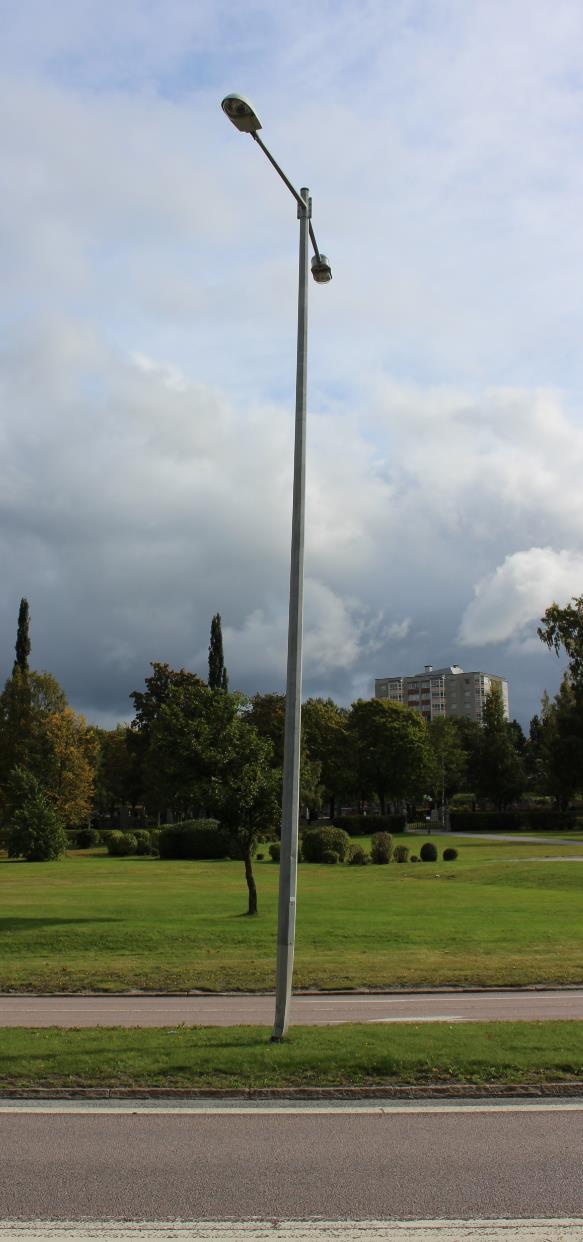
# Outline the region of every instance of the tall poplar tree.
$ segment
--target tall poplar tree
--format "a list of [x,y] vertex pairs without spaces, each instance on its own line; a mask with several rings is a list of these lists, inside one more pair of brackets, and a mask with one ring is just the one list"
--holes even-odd
[[221,617],[218,612],[212,619],[210,635],[209,654],[208,658],[209,666],[208,685],[210,689],[217,689],[228,690],[228,678],[224,660],[221,621]]
[[16,657],[13,670],[14,673],[19,668],[23,674],[27,675],[29,671],[29,659],[31,647],[29,628],[30,624],[30,613],[28,601],[25,598],[21,598],[18,618],[17,637],[15,647]]

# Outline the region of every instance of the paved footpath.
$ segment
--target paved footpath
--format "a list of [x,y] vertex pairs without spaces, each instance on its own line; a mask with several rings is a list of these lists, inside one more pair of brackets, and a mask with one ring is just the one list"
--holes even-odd
[[[293,996],[292,1019],[294,1025],[333,1025],[342,1023],[451,1022],[518,1020],[583,1019],[583,989],[555,990],[445,991],[360,994],[307,994]],[[165,1027],[183,1024],[202,1026],[271,1025],[274,1017],[274,996],[263,994],[145,995],[80,995],[70,996],[0,995],[0,1027],[92,1027],[96,1026]]]

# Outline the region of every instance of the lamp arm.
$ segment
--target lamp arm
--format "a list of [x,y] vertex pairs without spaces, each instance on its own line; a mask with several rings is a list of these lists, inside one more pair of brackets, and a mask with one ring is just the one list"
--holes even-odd
[[[297,202],[299,207],[310,210],[311,204],[306,204],[304,200],[287,177],[267,147],[254,130],[250,135],[260,147]],[[309,233],[316,258],[320,263],[320,253],[310,218],[309,227]]]

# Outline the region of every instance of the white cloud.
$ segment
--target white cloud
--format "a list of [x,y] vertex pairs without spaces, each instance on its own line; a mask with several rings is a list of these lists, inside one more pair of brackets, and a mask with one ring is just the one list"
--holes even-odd
[[[79,702],[106,713],[142,677],[149,658],[204,665],[210,617],[219,608],[229,637],[228,665],[249,689],[282,684],[285,669],[297,264],[296,207],[257,149],[228,125],[218,105],[224,91],[256,80],[266,139],[294,181],[312,186],[316,235],[335,267],[332,286],[310,291],[309,412],[306,550],[306,683],[347,698],[383,672],[457,660],[455,634],[500,634],[508,661],[526,609],[530,568],[513,560],[552,548],[568,595],[579,590],[577,550],[583,546],[583,358],[580,351],[583,182],[583,100],[578,84],[583,11],[577,0],[491,0],[486,6],[448,0],[286,5],[127,0],[60,0],[49,20],[43,0],[13,6],[3,26],[0,125],[5,186],[0,202],[3,338],[1,355],[0,504],[3,517],[1,623],[4,658],[9,666],[19,594],[31,595],[36,659],[56,670]],[[545,654],[541,650],[516,674],[531,697]],[[555,569],[539,566],[541,591],[552,591]],[[494,603],[499,573],[512,608]],[[465,613],[472,584],[482,589]]]
[[484,578],[474,587],[474,598],[463,614],[458,638],[462,645],[475,646],[503,642],[522,634],[527,626],[530,630],[553,601],[563,605],[574,595],[583,592],[583,553],[565,550],[557,551],[550,547],[534,547],[509,555],[495,571]]

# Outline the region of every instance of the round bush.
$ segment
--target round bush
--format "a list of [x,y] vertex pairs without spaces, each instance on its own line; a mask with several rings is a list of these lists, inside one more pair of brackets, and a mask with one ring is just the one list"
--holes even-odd
[[163,827],[160,832],[159,845],[160,857],[166,859],[218,859],[238,856],[236,844],[227,832],[220,828],[217,820],[193,820]]
[[373,835],[371,842],[371,858],[373,863],[381,865],[390,863],[392,851],[392,838],[390,834],[386,832],[379,832]]
[[357,844],[351,844],[347,853],[345,861],[351,865],[366,865],[368,859],[368,855],[362,846]]
[[118,857],[132,855],[137,853],[137,841],[136,836],[132,833],[123,833],[119,831],[115,831],[110,834],[107,843],[108,855]]
[[420,851],[420,859],[425,862],[430,861],[435,862],[438,858],[438,852],[436,846],[430,842],[422,844]]
[[409,856],[409,849],[407,846],[399,845],[394,848],[393,858],[396,863],[407,863]]
[[280,842],[272,842],[269,846],[269,852],[271,860],[275,863],[279,863],[280,859],[281,846]]
[[350,841],[348,834],[344,830],[331,827],[310,830],[304,833],[302,841],[302,850],[305,861],[315,863],[323,861],[323,855],[325,851],[331,851],[336,853],[340,861],[345,859]]
[[77,849],[84,849],[93,848],[101,843],[100,833],[95,829],[91,827],[86,827],[79,830],[76,834],[75,841],[75,845]]
[[458,855],[458,850],[452,847],[448,847],[443,852],[443,861],[453,861],[457,859]]
[[415,854],[414,853],[411,857],[410,862],[415,863],[419,862],[419,856]]
[[334,850],[327,849],[322,852],[321,862],[325,864],[337,864],[340,860],[338,852]]
[[152,852],[150,833],[145,830],[137,830],[133,835],[135,836],[137,844],[136,853],[139,855],[150,855]]

